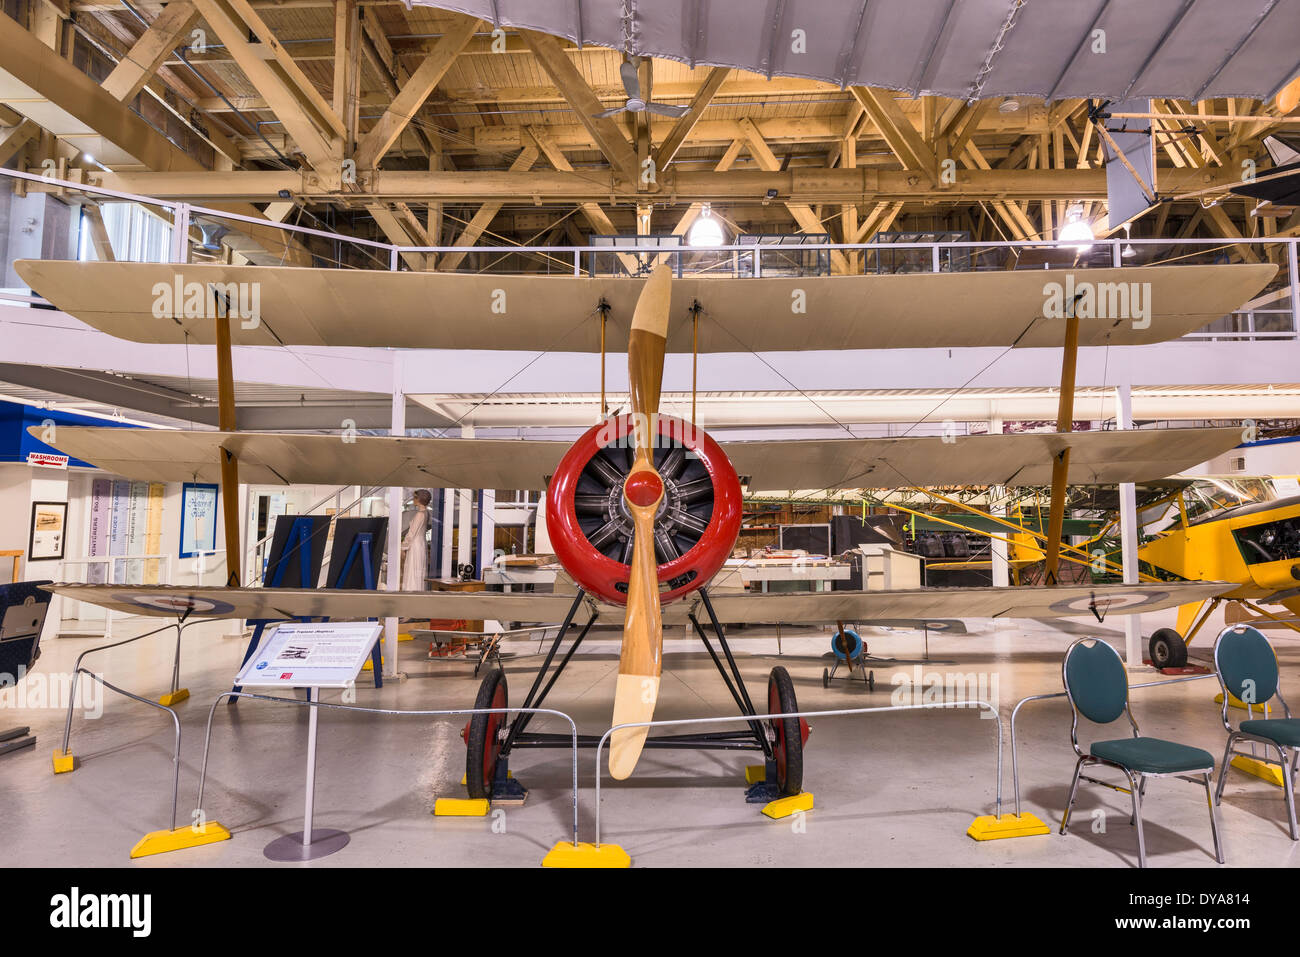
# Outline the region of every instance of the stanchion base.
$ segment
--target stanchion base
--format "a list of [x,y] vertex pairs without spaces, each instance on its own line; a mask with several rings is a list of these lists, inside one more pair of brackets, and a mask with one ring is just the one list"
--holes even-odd
[[71,751],[63,751],[60,749],[54,749],[52,758],[53,774],[67,773],[73,771],[76,766],[76,759]]
[[1232,759],[1231,764],[1234,768],[1262,779],[1268,783],[1278,787],[1284,787],[1284,776],[1281,768],[1272,764],[1242,755],[1238,755]]
[[985,815],[976,818],[965,833],[977,841],[983,841],[1050,834],[1050,827],[1033,814],[1027,812],[1021,814]]
[[628,868],[631,864],[630,856],[620,846],[611,844],[594,845],[590,843],[582,843],[575,845],[569,841],[560,841],[548,852],[542,863],[542,867],[563,868]]
[[322,858],[340,850],[349,843],[350,837],[347,832],[333,829],[313,829],[310,844],[303,845],[303,832],[297,832],[283,836],[272,841],[264,849],[264,856],[270,860],[280,862],[303,862]]
[[[459,783],[463,786],[467,786],[467,775],[463,773]],[[513,778],[513,771],[507,771],[507,778]]]
[[475,799],[439,798],[435,801],[434,815],[439,816],[487,816],[489,809],[489,801],[483,798]]
[[798,794],[776,799],[765,805],[762,810],[763,815],[773,819],[782,819],[799,812],[812,810],[814,806],[814,795],[810,792],[802,792]]
[[521,807],[525,805],[529,792],[521,783],[514,779],[511,772],[507,772],[507,777],[505,781],[498,780],[494,783],[491,800],[492,807]]
[[[1267,715],[1271,712],[1268,704],[1259,704],[1257,703],[1252,705],[1250,710],[1258,714]],[[1229,698],[1229,707],[1233,709],[1242,710],[1246,710],[1247,706],[1234,695]],[[1221,705],[1223,701],[1223,694],[1221,692],[1215,696],[1215,703]]]
[[159,703],[165,707],[170,707],[185,700],[191,695],[187,688],[180,688],[175,691],[164,694],[159,698]]
[[131,849],[130,856],[133,859],[145,856],[214,843],[230,839],[231,835],[227,828],[214,821],[210,821],[198,828],[188,825],[171,830],[160,830],[148,833]]

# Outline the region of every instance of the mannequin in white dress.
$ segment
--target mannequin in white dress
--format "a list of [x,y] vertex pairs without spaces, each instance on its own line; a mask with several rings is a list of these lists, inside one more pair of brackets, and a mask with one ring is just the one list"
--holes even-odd
[[402,541],[402,567],[400,585],[402,591],[422,591],[426,589],[428,549],[427,534],[430,522],[429,515],[429,505],[431,501],[431,495],[429,491],[422,489],[415,492],[413,497],[415,510]]

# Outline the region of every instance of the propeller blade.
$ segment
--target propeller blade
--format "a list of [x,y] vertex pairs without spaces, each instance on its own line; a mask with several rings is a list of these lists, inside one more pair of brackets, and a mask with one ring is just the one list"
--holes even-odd
[[[613,725],[652,720],[658,694],[662,667],[662,622],[654,541],[654,519],[664,494],[664,484],[652,461],[661,388],[671,293],[671,268],[665,264],[658,265],[642,289],[633,317],[629,347],[629,373],[636,453],[624,486],[624,499],[633,521],[633,552],[630,566],[624,635],[614,702]],[[649,728],[620,729],[611,736],[609,768],[614,779],[626,779],[636,767]]]
[[679,118],[689,112],[690,107],[685,105],[677,106],[648,102],[645,106],[646,111],[655,114],[670,117]]
[[1283,114],[1290,113],[1300,102],[1300,74],[1293,79],[1276,95],[1275,102],[1278,109]]
[[620,107],[611,108],[592,115],[595,118],[606,118],[626,111],[626,106],[618,106]]
[[630,59],[625,59],[620,68],[620,73],[625,90],[629,99],[640,99],[641,97],[637,63]]

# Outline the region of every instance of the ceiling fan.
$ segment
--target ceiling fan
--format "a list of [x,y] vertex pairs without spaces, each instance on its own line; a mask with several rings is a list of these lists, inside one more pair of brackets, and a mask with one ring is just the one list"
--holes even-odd
[[622,112],[639,112],[644,111],[668,117],[680,117],[689,111],[689,106],[675,106],[651,102],[642,98],[638,71],[639,57],[627,57],[620,66],[620,73],[627,98],[624,105],[593,114],[597,118],[609,117]]

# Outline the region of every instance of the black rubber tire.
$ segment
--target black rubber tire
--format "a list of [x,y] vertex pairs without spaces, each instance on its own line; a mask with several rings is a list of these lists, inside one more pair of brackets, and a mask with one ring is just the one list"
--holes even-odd
[[[491,798],[501,744],[497,732],[510,716],[505,714],[475,714],[470,716],[465,738],[467,747],[466,772],[466,787],[470,799]],[[508,692],[505,673],[497,667],[488,672],[480,685],[473,708],[480,709],[507,706]]]
[[828,668],[824,668],[823,671],[822,682],[824,688],[829,688],[830,675]]
[[[770,721],[775,734],[774,751],[777,767],[777,783],[780,795],[784,797],[799,794],[802,789],[803,767],[803,743],[799,718],[775,718]],[[798,712],[798,707],[793,682],[785,668],[777,665],[770,673],[768,688],[768,712],[772,714]]]
[[875,687],[874,671],[869,671],[867,680],[869,691],[874,691]]
[[1187,663],[1188,656],[1186,643],[1176,630],[1169,628],[1161,628],[1154,632],[1149,641],[1149,652],[1152,665],[1158,669],[1184,667]]

